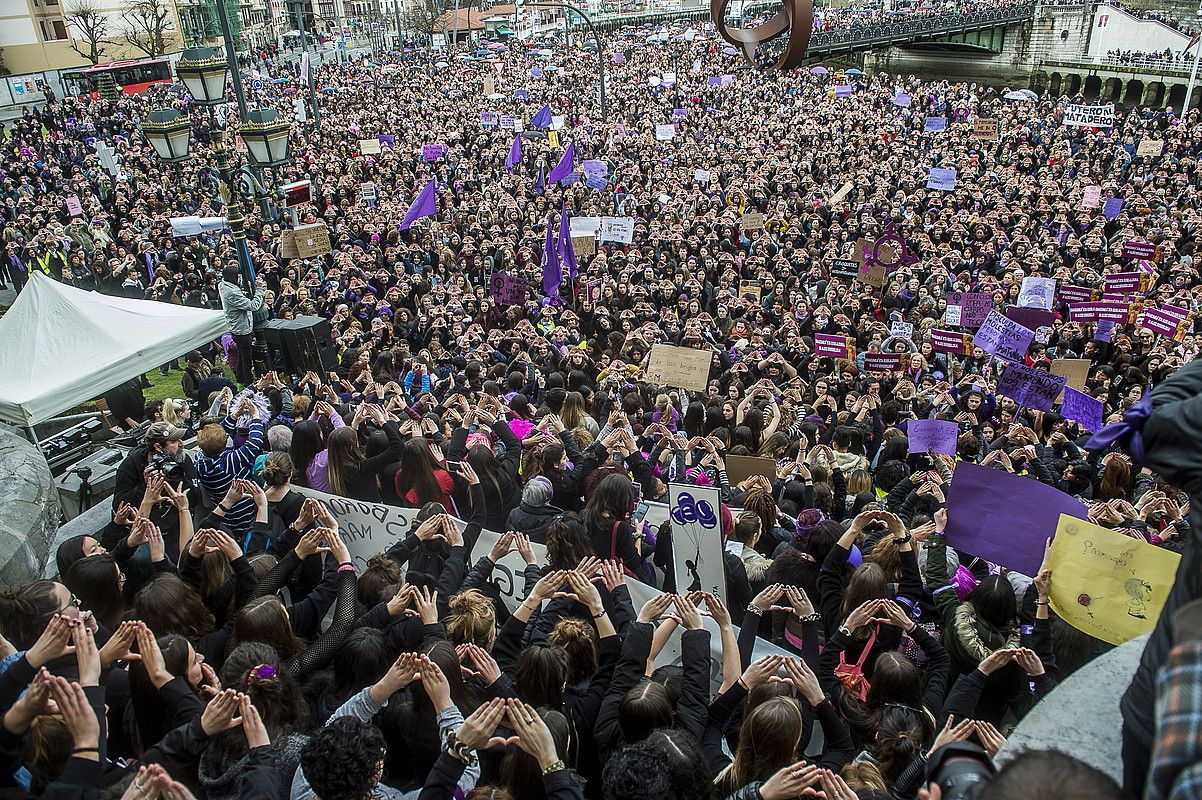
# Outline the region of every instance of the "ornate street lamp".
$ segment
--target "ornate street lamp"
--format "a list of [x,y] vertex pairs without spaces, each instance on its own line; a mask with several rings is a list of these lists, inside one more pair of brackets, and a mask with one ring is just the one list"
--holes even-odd
[[240,130],[242,138],[246,145],[250,159],[256,166],[266,169],[281,166],[290,159],[290,127],[286,119],[282,117],[273,109],[258,109],[250,112],[243,121]]
[[226,102],[226,86],[229,76],[229,70],[226,57],[219,48],[205,47],[198,47],[185,50],[175,65],[176,73],[196,103],[205,106],[212,106]]
[[142,127],[143,133],[162,161],[172,163],[183,161],[188,157],[190,140],[191,125],[190,120],[174,109],[158,109],[150,112]]

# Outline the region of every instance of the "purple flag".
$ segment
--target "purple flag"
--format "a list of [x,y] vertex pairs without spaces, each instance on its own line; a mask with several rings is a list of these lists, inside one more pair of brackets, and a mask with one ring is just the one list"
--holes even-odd
[[508,171],[513,172],[515,167],[522,162],[522,152],[521,135],[517,134],[514,139],[509,154],[506,159],[505,164]]
[[542,130],[548,129],[552,124],[552,113],[548,105],[544,105],[531,119],[531,124],[536,128]]
[[563,278],[557,250],[557,245],[552,222],[553,218],[548,215],[547,228],[542,256],[543,284],[544,293],[549,297],[554,297],[558,295],[558,291]]
[[155,275],[155,271],[153,261],[150,253],[144,253],[144,259],[148,272],[149,280],[153,282]]
[[423,217],[433,216],[437,213],[436,192],[436,183],[433,179],[428,182],[407,212],[399,228],[402,231],[408,230],[412,223]]
[[569,142],[559,162],[551,171],[547,179],[550,184],[558,183],[572,173],[574,166],[574,159],[575,155],[574,146],[574,142]]
[[1091,433],[1097,433],[1103,426],[1103,402],[1070,387],[1066,386],[1061,411],[1061,416],[1075,421]]
[[578,264],[570,233],[570,223],[565,204],[561,208],[560,225],[558,235],[558,257],[560,262],[567,266],[569,278],[574,281],[577,276]]
[[947,542],[950,546],[1029,576],[1035,575],[1042,560],[1045,540],[1054,536],[1061,513],[1081,519],[1087,519],[1086,507],[1073,497],[1034,479],[960,461],[956,467],[947,496],[948,506]]
[[540,163],[538,174],[535,181],[534,187],[536,192],[541,195],[545,192],[546,184],[546,180],[544,167]]

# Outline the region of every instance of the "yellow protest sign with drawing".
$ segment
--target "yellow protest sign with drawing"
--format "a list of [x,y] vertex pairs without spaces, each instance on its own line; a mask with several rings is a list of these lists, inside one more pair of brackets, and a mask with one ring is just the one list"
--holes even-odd
[[1050,601],[1053,610],[1075,628],[1111,644],[1118,645],[1153,629],[1173,583],[1180,558],[1178,554],[1073,517],[1061,514],[1048,560],[1052,575]]

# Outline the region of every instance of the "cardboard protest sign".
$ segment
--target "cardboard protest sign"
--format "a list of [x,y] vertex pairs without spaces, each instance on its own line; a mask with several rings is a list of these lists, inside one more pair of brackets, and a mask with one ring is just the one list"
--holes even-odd
[[1113,645],[1118,645],[1153,629],[1175,580],[1181,557],[1173,552],[1068,515],[1059,518],[1049,557],[1049,565],[1055,577],[1051,585],[1050,604],[1055,613],[1075,628]]
[[1053,535],[1062,513],[1081,519],[1088,517],[1086,507],[1073,497],[1034,479],[962,461],[957,463],[947,495],[948,519],[946,538],[949,546],[1011,569],[1029,577],[1035,577],[1042,560],[1046,539]]
[[843,183],[840,187],[830,199],[829,204],[833,206],[843,201],[852,190],[854,186],[851,180]]
[[993,141],[999,139],[999,124],[997,118],[979,118],[974,121],[974,125],[972,135],[974,139]]
[[1101,197],[1101,186],[1087,186],[1083,191],[1081,204],[1083,208],[1088,209],[1097,208],[1100,203]]
[[863,365],[865,370],[870,372],[881,371],[895,372],[904,369],[906,361],[905,354],[897,353],[865,353],[863,360]]
[[1069,104],[1065,107],[1064,118],[1064,125],[1078,127],[1113,128],[1115,107],[1113,103],[1102,105]]
[[292,229],[283,229],[280,233],[280,257],[287,259],[295,259],[300,257],[296,246],[295,233]]
[[720,520],[721,492],[718,487],[705,487],[672,483],[669,487],[669,512],[672,523],[672,546],[675,586],[680,593],[697,591],[715,593],[725,601],[726,585],[723,561],[723,539]]
[[590,235],[581,237],[572,237],[572,243],[574,252],[578,259],[594,255],[596,252],[596,240],[595,236]]
[[751,295],[758,302],[762,297],[762,287],[758,281],[750,280],[740,280],[739,283],[738,293],[740,297]]
[[[301,494],[315,499],[327,509],[337,522],[354,562],[362,569],[371,557],[383,552],[410,532],[415,522],[415,510],[353,500],[297,487]],[[526,565],[520,554],[514,550],[495,564],[493,574],[500,599],[512,613],[525,598],[523,572]],[[709,616],[702,616],[702,624],[711,634],[711,688],[716,690],[721,682],[722,650],[720,632]],[[637,581],[630,581],[628,587],[632,602],[639,607],[662,593],[650,586]],[[661,666],[681,663],[679,636],[674,635],[655,661]],[[485,554],[500,540],[500,533],[483,529],[475,546]],[[789,655],[762,639],[757,638],[752,654],[753,659],[766,655]],[[546,563],[547,555],[544,544],[533,543],[532,550],[539,563]],[[467,524],[456,518],[455,523],[462,531]],[[666,517],[668,507],[664,504],[652,504],[663,508]]]
[[998,383],[997,394],[1012,398],[1021,407],[1046,412],[1050,411],[1066,384],[1066,378],[1041,369],[1035,369],[1016,362],[1007,365]]
[[774,459],[761,457],[732,455],[726,458],[728,476],[731,486],[737,486],[750,477],[756,475],[762,475],[772,481],[776,481],[776,463]]
[[507,305],[520,305],[525,302],[528,290],[528,279],[522,275],[510,274],[503,272],[494,272],[490,278],[489,289],[490,296],[499,303]]
[[958,332],[932,328],[930,332],[930,343],[934,351],[966,355],[971,352],[971,340],[969,334]]
[[851,337],[817,333],[814,336],[814,347],[815,355],[822,357],[851,360],[855,358],[856,352],[854,341]]
[[1085,391],[1091,363],[1090,359],[1077,359],[1061,358],[1052,361],[1050,369],[1052,373],[1066,378],[1067,385],[1079,391]]
[[1018,306],[1041,309],[1052,309],[1054,302],[1057,283],[1056,279],[1032,276],[1023,277],[1018,300]]
[[709,350],[700,350],[663,344],[655,344],[652,348],[646,374],[648,383],[655,385],[697,391],[706,391],[713,353]]
[[765,219],[763,214],[757,211],[742,213],[741,220],[741,227],[745,230],[763,230]]
[[945,191],[954,191],[956,184],[957,170],[950,168],[941,168],[931,167],[929,173],[928,180],[926,184],[926,188],[934,190]]
[[952,456],[956,456],[956,447],[959,434],[959,424],[953,421],[922,419],[908,421],[906,430],[910,453],[940,453]]
[[940,116],[924,117],[924,132],[928,133],[945,131],[947,126],[947,118]]
[[1023,326],[1037,331],[1042,327],[1047,327],[1051,325],[1056,316],[1054,311],[1037,308],[1031,308],[1015,306],[1010,306],[1005,312],[1005,316]]
[[1034,331],[1014,322],[995,310],[991,310],[988,317],[981,325],[973,339],[973,345],[999,358],[1014,362],[1022,362],[1034,337]]
[[382,153],[381,144],[377,137],[372,139],[365,139],[359,140],[359,147],[361,155],[373,155]]
[[1165,143],[1164,140],[1159,140],[1142,138],[1137,147],[1136,154],[1139,157],[1145,157],[1154,158],[1162,155]]
[[323,221],[308,225],[299,225],[294,228],[296,246],[299,258],[311,258],[329,254],[332,250],[328,227]]
[[976,292],[949,292],[947,296],[948,309],[944,319],[946,324],[972,328],[979,327],[988,317],[992,309],[992,294]]
[[1060,415],[1066,419],[1075,421],[1091,433],[1095,433],[1103,427],[1103,403],[1089,395],[1067,386],[1063,389],[1063,398]]

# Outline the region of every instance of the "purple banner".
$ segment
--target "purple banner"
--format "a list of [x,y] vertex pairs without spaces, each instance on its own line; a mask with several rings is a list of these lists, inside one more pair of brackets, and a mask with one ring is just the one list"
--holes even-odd
[[853,359],[855,355],[855,348],[850,337],[817,333],[814,337],[814,346],[815,356],[828,357],[839,359]]
[[1053,324],[1056,315],[1054,311],[1037,308],[1011,306],[1005,311],[1005,316],[1025,327],[1033,330]]
[[865,354],[863,363],[865,371],[882,371],[895,372],[903,369],[903,354],[899,353],[879,353],[877,354]]
[[1047,371],[1028,367],[1022,364],[1013,363],[1007,365],[998,383],[997,393],[1012,399],[1022,407],[1045,412],[1051,411],[1053,405],[1067,383],[1067,378]]
[[1091,433],[1095,433],[1103,427],[1103,402],[1070,387],[1066,386],[1064,390],[1064,397],[1060,413],[1062,417],[1075,421]]
[[1143,314],[1140,326],[1156,334],[1166,336],[1172,339],[1180,341],[1189,329],[1184,320],[1159,309],[1148,309]]
[[941,132],[946,130],[947,124],[946,118],[941,116],[926,117],[924,121],[924,132]]
[[1093,340],[1106,343],[1112,341],[1113,331],[1116,324],[1112,321],[1098,321]]
[[1137,240],[1127,240],[1122,243],[1121,255],[1126,258],[1147,259],[1155,258],[1156,246],[1150,243]]
[[953,421],[918,419],[908,421],[906,430],[909,446],[909,453],[940,453],[952,456],[956,456],[957,441],[959,434],[959,424]]
[[1121,212],[1124,205],[1124,198],[1109,198],[1104,203],[1103,212],[1105,219],[1112,222]]
[[950,546],[1029,576],[1035,576],[1041,563],[1046,539],[1053,538],[1061,513],[1081,519],[1087,519],[1086,507],[1074,498],[1032,478],[1024,477],[962,461],[957,464],[947,495],[948,509],[947,541]]
[[930,332],[930,342],[933,350],[943,352],[965,355],[971,353],[971,341],[968,334],[964,333],[933,328]]
[[430,143],[422,145],[422,154],[423,160],[430,162],[435,161],[442,157],[446,150],[446,146],[442,144]]
[[502,272],[494,272],[490,279],[490,296],[499,303],[510,305],[520,305],[524,303],[527,295],[528,287],[528,280],[523,276],[510,274]]
[[1146,292],[1150,287],[1147,273],[1137,271],[1133,272],[1115,273],[1104,277],[1104,292],[1122,295]]
[[1080,303],[1089,302],[1096,299],[1095,290],[1085,287],[1060,284],[1058,291],[1061,302],[1074,303]]
[[981,325],[973,339],[973,345],[999,358],[1013,362],[1021,362],[1025,357],[1028,349],[1034,338],[1035,332],[993,310]]

